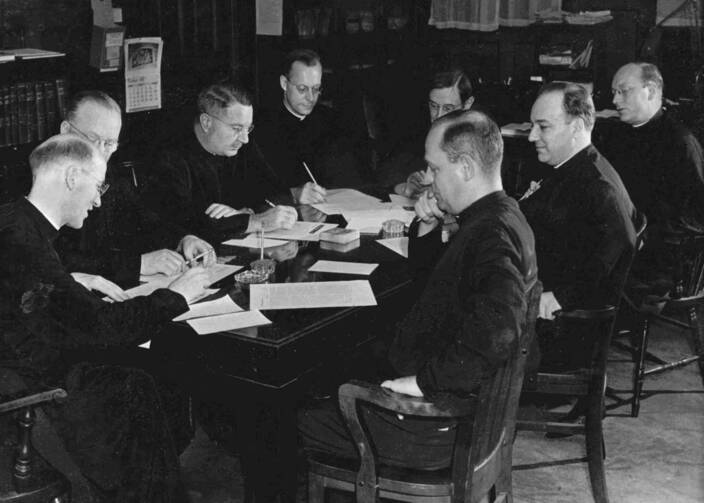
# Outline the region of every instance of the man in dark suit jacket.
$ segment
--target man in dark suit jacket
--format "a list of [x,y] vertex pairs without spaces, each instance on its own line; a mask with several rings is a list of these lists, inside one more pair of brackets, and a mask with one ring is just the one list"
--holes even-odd
[[[556,310],[595,307],[617,303],[618,286],[612,281],[611,273],[622,254],[631,252],[635,244],[633,221],[635,209],[619,176],[613,168],[591,143],[591,133],[594,123],[594,107],[587,89],[577,84],[557,82],[543,86],[531,110],[532,127],[529,138],[535,145],[539,160],[555,168],[548,176],[538,182],[521,198],[520,205],[535,234],[539,276],[544,288],[540,305],[540,319],[551,320]],[[567,348],[571,341],[552,341],[552,323],[538,325],[538,340],[546,362],[554,358],[547,356],[547,350],[557,360],[563,360],[569,348],[579,352],[579,347]]]

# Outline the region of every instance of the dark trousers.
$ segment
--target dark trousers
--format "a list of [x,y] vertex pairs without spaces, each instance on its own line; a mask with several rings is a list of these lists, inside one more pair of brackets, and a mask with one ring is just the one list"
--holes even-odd
[[[361,420],[366,426],[372,440],[374,449],[381,464],[432,470],[447,467],[451,463],[455,434],[455,423],[449,420],[440,421],[416,417],[402,416],[371,406],[362,405],[360,412]],[[341,414],[336,400],[329,399],[301,409],[298,414],[299,441],[304,449],[309,449],[349,459],[358,459],[358,453]]]

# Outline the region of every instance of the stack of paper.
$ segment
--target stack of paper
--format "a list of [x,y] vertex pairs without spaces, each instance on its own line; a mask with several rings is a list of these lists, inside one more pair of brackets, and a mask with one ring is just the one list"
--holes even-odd
[[389,207],[390,203],[383,203],[377,198],[368,195],[353,189],[332,189],[327,191],[326,202],[312,205],[316,209],[328,215],[335,214],[343,214],[347,210],[358,210]]
[[323,272],[343,274],[364,275],[370,275],[378,266],[378,264],[372,263],[346,262],[342,261],[319,260],[308,269],[311,272]]
[[[242,266],[216,263],[206,269],[210,285],[224,278],[233,274],[244,267]],[[173,281],[181,275],[179,274],[168,276],[162,274],[148,275],[140,275],[140,281],[148,284],[155,285],[154,290],[158,288],[165,288]],[[136,289],[145,286],[141,285]]]
[[356,229],[364,233],[371,233],[375,234],[380,231],[383,223],[388,220],[401,220],[406,226],[412,222],[416,212],[394,207],[386,207],[388,208],[360,210],[347,210],[342,213],[348,224],[347,228]]
[[227,294],[222,297],[220,297],[211,301],[206,301],[191,305],[188,312],[176,317],[172,321],[182,321],[194,318],[199,318],[224,314],[242,311],[242,308],[233,301]]
[[254,284],[250,286],[250,310],[267,310],[331,307],[362,306],[376,305],[377,303],[368,280],[355,280],[353,281],[338,281],[268,284]]
[[408,259],[408,249],[409,237],[399,237],[397,238],[390,238],[377,240],[377,244],[378,243],[399,254]]
[[200,335],[235,330],[245,328],[269,324],[272,322],[258,311],[246,311],[221,315],[192,319],[186,322]]
[[269,238],[286,240],[307,241],[319,241],[321,233],[339,226],[337,224],[297,221],[291,229],[280,229],[264,233],[265,239]]
[[264,238],[260,244],[260,239],[258,234],[249,234],[243,239],[231,239],[223,242],[222,244],[232,246],[250,248],[259,248],[261,244],[264,248],[268,248],[280,246],[286,244],[287,241],[276,239]]

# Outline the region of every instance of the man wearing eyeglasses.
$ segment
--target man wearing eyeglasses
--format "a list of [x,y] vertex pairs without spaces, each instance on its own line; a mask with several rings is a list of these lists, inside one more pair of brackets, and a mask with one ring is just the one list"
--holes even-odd
[[[253,127],[254,114],[251,94],[243,87],[230,83],[210,85],[201,91],[197,99],[198,111],[193,121],[174,142],[161,150],[154,164],[155,172],[148,191],[150,206],[165,219],[188,231],[200,234],[212,241],[219,242],[238,234],[292,227],[297,218],[296,209],[285,205],[272,206],[268,201],[280,199],[277,195],[286,189],[279,184],[275,174],[248,145]],[[252,209],[267,209],[256,213]]]
[[[57,242],[57,248],[68,270],[73,271],[74,278],[89,289],[101,292],[115,300],[125,300],[127,296],[119,285],[132,286],[138,283],[140,274],[149,275],[160,273],[172,275],[186,269],[186,261],[212,249],[208,243],[193,235],[185,235],[180,228],[167,225],[154,214],[146,209],[137,198],[134,188],[125,187],[133,182],[121,180],[108,169],[108,179],[113,185],[112,191],[107,193],[110,183],[103,183],[98,189],[103,199],[103,207],[79,230],[68,230],[63,232]],[[120,107],[111,97],[100,91],[86,91],[75,94],[68,102],[65,117],[60,126],[61,133],[75,135],[92,143],[107,162],[118,148],[118,140],[122,124]],[[216,258],[215,253],[206,253],[203,262],[207,265],[214,263]],[[173,245],[177,251],[167,248]]]
[[600,147],[621,176],[637,208],[648,217],[649,236],[655,229],[666,230],[690,229],[704,232],[704,157],[701,146],[693,134],[673,116],[672,111],[663,105],[663,78],[656,66],[648,63],[629,63],[618,70],[612,81],[613,102],[618,112],[622,125],[613,131]]
[[286,54],[279,79],[279,84],[283,94],[281,101],[274,106],[262,110],[255,139],[266,161],[292,195],[295,204],[313,204],[323,202],[326,196],[326,190],[323,185],[342,187],[360,185],[362,181],[358,173],[359,162],[356,157],[353,136],[346,132],[329,108],[318,103],[322,92],[322,81],[323,69],[319,55],[312,50],[298,49]]

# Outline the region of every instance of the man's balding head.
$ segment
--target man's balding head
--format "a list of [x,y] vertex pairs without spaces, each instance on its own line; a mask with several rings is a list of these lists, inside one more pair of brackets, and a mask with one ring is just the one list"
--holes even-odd
[[613,102],[618,112],[621,121],[633,125],[643,124],[651,119],[662,107],[662,97],[664,84],[662,76],[657,66],[650,63],[634,62],[622,66],[616,73],[612,81]]
[[121,110],[117,102],[104,92],[96,90],[88,90],[77,93],[70,98],[67,104],[65,115],[59,131],[63,134],[70,133],[81,137],[95,145],[103,157],[108,160],[118,147],[118,143],[121,126]]

